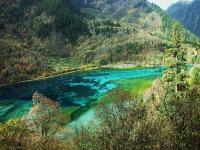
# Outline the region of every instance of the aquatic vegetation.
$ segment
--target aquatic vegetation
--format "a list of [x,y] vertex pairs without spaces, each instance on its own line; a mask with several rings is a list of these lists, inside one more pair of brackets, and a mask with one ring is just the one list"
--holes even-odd
[[119,81],[120,86],[121,88],[129,91],[134,95],[141,94],[146,90],[151,87],[151,86],[153,82],[157,77],[153,76],[149,76],[149,77],[138,78],[128,79],[124,81]]
[[[105,69],[98,69],[84,72],[80,72],[72,74],[59,76],[53,78],[31,82],[24,83],[18,84],[14,86],[0,87],[0,98],[4,103],[6,105],[2,111],[1,119],[4,120],[22,116],[30,109],[31,105],[30,101],[33,93],[36,91],[38,91],[55,100],[62,106],[66,114],[70,115],[69,118],[76,118],[84,112],[88,110],[87,106],[91,106],[109,91],[117,87],[123,86],[130,87],[130,89],[135,91],[135,93],[140,92],[144,89],[150,86],[152,80],[158,76],[162,75],[162,68],[144,68],[142,69],[125,70]],[[6,109],[12,106],[12,111]]]

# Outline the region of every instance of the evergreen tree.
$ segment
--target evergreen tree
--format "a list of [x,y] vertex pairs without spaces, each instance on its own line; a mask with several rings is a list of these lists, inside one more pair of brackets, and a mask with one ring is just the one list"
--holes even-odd
[[185,77],[186,79],[186,68],[187,70],[185,55],[185,49],[183,46],[184,41],[183,40],[182,31],[182,27],[179,23],[175,23],[172,28],[172,32],[171,41],[173,46],[174,47],[167,50],[167,54],[168,58],[167,65],[169,69],[166,72],[164,76],[165,81],[172,84],[174,87],[175,85],[175,92],[182,91],[186,88]]

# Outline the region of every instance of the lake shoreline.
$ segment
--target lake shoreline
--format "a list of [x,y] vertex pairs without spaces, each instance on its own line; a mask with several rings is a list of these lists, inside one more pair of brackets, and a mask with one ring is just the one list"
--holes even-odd
[[13,83],[10,83],[0,84],[0,87],[3,87],[15,85],[25,83],[30,83],[36,81],[40,81],[49,79],[57,77],[64,75],[72,74],[75,73],[79,72],[92,70],[101,68],[99,67],[92,67],[88,68],[81,68],[76,70],[72,70],[61,73],[58,73],[54,75],[50,75],[45,77],[37,77],[33,79],[25,80]]
[[149,68],[160,67],[162,66],[146,65],[142,65],[142,66],[131,64],[109,64],[107,65],[101,66],[97,66],[86,68],[82,67],[84,68],[79,68],[75,69],[75,68],[71,70],[61,73],[57,73],[57,75],[55,71],[55,75],[51,75],[44,77],[42,77],[40,76],[32,79],[20,81],[19,82],[11,83],[0,84],[0,87],[5,87],[19,84],[26,83],[30,83],[36,81],[40,81],[49,79],[57,77],[64,75],[65,75],[81,72],[94,70],[99,69],[110,69],[129,70],[140,69]]
[[[60,77],[55,77],[55,80],[53,79],[46,78],[46,80],[36,81],[38,82],[27,83],[1,88],[2,92],[4,97],[3,102],[5,101],[5,107],[2,107],[4,111],[3,112],[7,113],[7,109],[5,108],[12,106],[13,110],[10,114],[10,111],[5,119],[15,118],[21,117],[21,114],[28,112],[31,105],[27,105],[28,103],[22,100],[31,101],[31,96],[33,92],[39,89],[45,89],[40,92],[56,101],[58,100],[63,107],[62,108],[63,113],[67,115],[70,121],[71,122],[84,121],[84,117],[80,117],[85,114],[88,114],[88,110],[98,105],[100,101],[104,103],[109,103],[104,97],[108,91],[111,91],[117,87],[126,87],[131,93],[135,94],[139,93],[150,86],[151,81],[156,77],[161,74],[160,70],[162,67],[142,66],[134,66],[134,68],[128,64],[129,67],[116,67],[110,66],[98,67],[94,67],[91,69],[101,68],[96,70],[91,71],[87,71],[68,75],[64,75]],[[9,99],[16,100],[17,103],[13,102],[9,103]],[[19,106],[19,102],[23,101]],[[89,84],[94,82],[96,84]],[[15,96],[9,96],[12,95],[17,95]],[[83,70],[88,70],[87,68]],[[89,112],[89,117],[91,115]],[[42,82],[42,85],[39,83]],[[8,100],[7,102],[6,97]],[[126,69],[129,68],[129,70]]]

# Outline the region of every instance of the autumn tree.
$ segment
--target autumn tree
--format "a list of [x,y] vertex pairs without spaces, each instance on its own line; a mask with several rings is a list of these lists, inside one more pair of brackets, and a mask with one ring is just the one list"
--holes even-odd
[[46,143],[52,141],[55,137],[56,135],[65,130],[65,126],[67,122],[67,119],[65,115],[63,114],[61,109],[58,103],[56,102],[55,102],[42,94],[35,92],[32,97],[33,106],[26,118],[29,124],[35,131],[39,133],[39,137],[40,137],[42,143]]
[[10,120],[8,122],[4,123],[0,123],[0,149],[14,149],[12,150],[19,149],[30,150],[41,149],[45,149],[43,150],[49,149],[53,150],[60,149],[64,149],[64,144],[59,138],[60,135],[64,135],[66,130],[65,126],[67,122],[67,120],[65,116],[62,112],[60,107],[59,104],[48,98],[42,94],[41,94],[37,92],[33,94],[32,102],[33,100],[33,105],[31,109],[27,115],[20,119]]
[[12,150],[19,149],[28,149],[28,146],[31,147],[31,139],[30,137],[32,133],[28,128],[26,124],[23,120],[15,119],[13,120],[9,120],[8,122],[4,123],[0,123],[0,149],[14,149]]

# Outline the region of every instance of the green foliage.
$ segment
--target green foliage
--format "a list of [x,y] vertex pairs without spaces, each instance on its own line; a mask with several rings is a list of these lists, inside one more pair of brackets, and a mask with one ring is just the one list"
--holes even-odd
[[29,6],[33,4],[33,2],[28,0],[19,0],[18,2],[16,1],[5,1],[3,0],[0,4],[0,16],[2,20],[3,18],[4,23],[10,23],[12,24],[17,22],[22,19],[24,14],[24,10],[26,10]]
[[200,116],[198,111],[200,103],[199,98],[200,95],[198,83],[199,81],[198,75],[199,77],[199,72],[194,71],[194,74],[192,74],[189,80],[192,81],[189,86],[185,89],[176,93],[174,91],[174,87],[169,84],[165,84],[165,88],[164,88],[166,92],[160,108],[162,108],[161,112],[165,115],[170,122],[173,127],[173,131],[175,136],[175,143],[178,149],[198,149],[199,145],[199,131],[200,133],[199,124]]
[[88,28],[87,30],[87,25],[83,18],[84,18],[82,14],[80,13],[78,9],[74,9],[70,1],[58,0],[45,0],[40,3],[38,7],[39,7],[35,15],[36,18],[41,17],[46,14],[47,19],[46,22],[36,22],[35,25],[38,26],[37,32],[39,36],[40,37],[44,38],[48,37],[50,33],[54,31],[63,33],[68,39],[72,41],[76,41],[77,40],[79,35],[85,35],[89,33]]
[[200,83],[200,68],[197,67],[193,68],[192,73],[191,72],[192,76],[189,81],[190,81],[190,84],[193,85],[199,85]]
[[182,46],[183,44],[181,32],[181,25],[177,23],[176,22],[173,26],[172,38],[173,48],[168,50],[167,53],[169,60],[168,66],[170,69],[166,71],[166,73],[164,77],[164,80],[171,82],[172,85],[175,85],[175,92],[180,91],[178,90],[182,90],[187,87],[185,82],[187,66],[186,67],[185,50]]
[[[172,29],[174,24],[179,24],[178,22],[167,15],[165,14],[167,13],[163,12],[160,8],[157,8],[157,6],[153,6],[156,8],[154,8],[162,17],[162,24],[161,29],[164,33],[164,38],[168,39],[169,41],[171,38],[171,34],[174,32],[170,29]],[[189,43],[193,44],[199,40],[198,37],[197,37],[189,31],[188,30],[184,28],[180,28],[180,31],[182,35],[183,40],[187,43]]]

